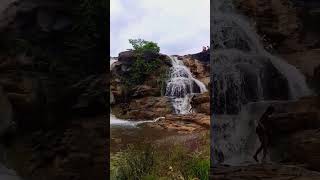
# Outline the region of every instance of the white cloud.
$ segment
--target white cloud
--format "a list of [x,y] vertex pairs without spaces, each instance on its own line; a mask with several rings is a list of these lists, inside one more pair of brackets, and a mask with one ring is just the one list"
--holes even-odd
[[110,3],[110,9],[111,19],[115,19],[119,17],[123,11],[123,8],[121,2],[118,0],[111,0]]
[[195,53],[201,51],[202,45],[209,45],[210,33],[210,0],[134,0],[111,0],[111,50],[111,55],[116,57],[119,52],[126,50],[131,47],[127,39],[140,38],[157,42],[161,49],[162,53],[171,54],[176,54]]

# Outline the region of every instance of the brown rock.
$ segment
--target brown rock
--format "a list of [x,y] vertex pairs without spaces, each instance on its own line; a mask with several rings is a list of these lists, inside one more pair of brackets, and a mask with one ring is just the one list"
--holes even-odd
[[192,103],[196,104],[195,105],[199,104],[206,103],[210,102],[210,99],[209,92],[207,92],[197,95],[195,95],[192,99]]
[[132,97],[138,97],[155,96],[159,96],[160,94],[159,90],[158,88],[154,88],[147,85],[138,85],[140,86],[136,86],[132,91],[133,91]]
[[299,166],[295,165],[287,165],[265,164],[252,164],[254,165],[232,166],[219,166],[211,169],[211,174],[210,179],[219,180],[265,180],[269,179],[276,180],[316,180],[320,179],[320,173],[311,171]]
[[210,116],[204,114],[196,113],[192,113],[194,114],[179,115],[173,114],[169,114],[165,116],[167,122],[168,121],[182,121],[196,124],[206,128],[210,128]]
[[270,122],[274,133],[283,133],[288,134],[307,129],[315,129],[320,128],[320,121],[316,112],[296,112],[294,113],[282,113],[276,114],[270,117]]
[[316,129],[318,130],[307,130],[298,132],[294,134],[290,137],[288,141],[289,141],[290,145],[287,151],[288,151],[291,156],[291,160],[306,164],[308,168],[315,170],[320,171],[320,150],[319,152],[320,146],[320,129]]
[[209,85],[206,83],[208,83],[206,79],[209,78],[210,71],[209,66],[208,64],[200,62],[199,60],[187,57],[183,57],[184,66],[185,64],[190,70],[195,77],[200,80],[205,80],[205,82],[203,81],[201,81],[207,85]]
[[142,97],[144,98],[136,99],[132,100],[129,104],[127,108],[120,108],[124,111],[119,115],[126,118],[126,119],[139,120],[146,119],[150,120],[158,117],[162,117],[173,112],[171,103],[167,97]]
[[210,115],[210,101],[209,92],[207,92],[202,94],[196,95],[192,98],[191,104],[194,110],[199,113],[204,113],[208,115]]
[[302,73],[309,77],[311,77],[316,76],[315,71],[318,66],[320,66],[320,49],[310,49],[310,50],[288,54],[283,55],[283,58],[289,63],[293,65],[299,69]]

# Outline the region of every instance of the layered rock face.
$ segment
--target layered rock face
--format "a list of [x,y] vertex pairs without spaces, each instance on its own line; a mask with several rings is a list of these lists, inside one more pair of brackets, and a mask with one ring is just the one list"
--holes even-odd
[[265,41],[265,47],[271,51],[274,51],[281,56],[284,60],[300,69],[306,76],[307,74],[308,81],[318,93],[319,88],[318,85],[319,79],[316,74],[316,70],[320,64],[318,51],[320,43],[320,27],[318,22],[320,17],[319,11],[320,7],[320,3],[315,0],[302,1],[300,0],[263,0],[259,1],[255,0],[245,1],[241,0],[237,0],[238,9],[255,23],[257,31]]
[[[190,70],[195,77],[196,78],[202,82],[207,86],[209,85],[210,79],[210,69],[209,62],[204,62],[195,58],[191,58],[188,56],[186,56],[182,58],[184,63]],[[191,57],[193,57],[192,55]]]
[[320,104],[319,97],[311,97],[307,98],[304,98],[298,101],[275,104],[275,106],[278,112],[270,117],[270,123],[272,130],[272,138],[271,136],[272,148],[271,159],[278,162],[280,161],[284,162],[300,164],[304,164],[307,169],[320,171],[320,167],[319,154],[317,151],[320,142],[319,140],[320,118]]
[[75,53],[75,47],[67,47],[62,44],[72,40],[69,29],[77,24],[73,17],[63,12],[68,10],[67,5],[57,1],[51,0],[39,2],[30,0],[31,1],[15,1],[15,3],[9,4],[1,14],[1,18],[9,22],[2,21],[1,32],[1,40],[3,43],[0,56],[1,61],[0,64],[1,74],[0,83],[8,97],[15,113],[15,117],[21,126],[51,126],[56,122],[50,122],[50,119],[61,118],[68,114],[77,113],[104,112],[107,93],[107,82],[106,71],[107,63],[103,62],[103,58],[98,51],[98,46],[86,52],[79,51]]
[[[294,78],[281,79],[275,81],[279,83],[278,88],[268,89],[273,86],[271,82],[268,86],[265,92],[274,92],[280,96],[270,96],[266,99],[271,100],[270,104],[274,106],[276,111],[269,120],[270,120],[272,135],[270,138],[271,144],[270,151],[270,160],[274,163],[270,164],[265,163],[261,164],[242,165],[236,166],[218,166],[212,169],[213,174],[212,179],[319,179],[319,153],[314,149],[319,149],[319,111],[319,97],[315,96],[301,98],[295,101],[278,101],[281,100],[286,100],[288,91],[282,91],[287,87],[282,87],[296,79]],[[236,13],[241,15],[253,28],[254,32],[248,34],[250,37],[256,30],[258,34],[257,39],[263,42],[262,45],[266,52],[274,54],[295,67],[307,78],[307,82],[309,87],[319,83],[318,74],[319,60],[319,37],[318,24],[315,20],[320,18],[316,14],[319,7],[319,2],[315,1],[283,0],[236,0],[234,4],[236,7]],[[250,47],[243,43],[241,34],[227,37],[234,37],[239,41],[222,44],[228,47],[234,45],[239,45],[241,51],[245,52],[250,51]],[[253,117],[257,119],[259,118],[254,111],[248,113],[243,118],[237,118],[239,127],[247,124],[246,120]],[[243,66],[239,70],[247,72],[244,77],[249,83],[254,81],[249,72],[254,69]],[[264,77],[271,75],[270,82],[277,76],[272,69],[267,69],[265,73]],[[259,100],[255,100],[253,96],[250,101],[258,101],[256,104],[251,104],[258,112],[259,107]],[[251,133],[255,134],[255,124],[245,131]],[[234,99],[229,90],[227,100]],[[241,152],[245,157],[249,147]],[[248,138],[245,144],[255,143]],[[227,62],[228,58],[222,59],[222,64]],[[250,94],[255,94],[249,89],[245,90]],[[248,97],[245,92],[239,97]],[[254,61],[259,60],[259,56],[255,56]],[[269,103],[262,101],[260,104]],[[221,22],[225,22],[222,16]],[[229,39],[222,36],[228,42]],[[215,133],[212,137],[218,137]],[[251,151],[248,156],[251,158]],[[279,70],[280,73],[286,72]],[[226,78],[227,82],[231,81]],[[233,31],[229,31],[231,35]],[[224,138],[228,141],[228,137]],[[291,69],[287,72],[292,72]]]
[[[11,116],[17,127],[16,141],[11,142],[10,154],[8,160],[20,175],[33,179],[69,179],[103,178],[105,162],[100,161],[106,157],[103,153],[92,155],[96,158],[100,157],[99,161],[93,162],[90,153],[104,151],[105,135],[104,131],[106,126],[104,118],[98,118],[92,121],[94,125],[86,126],[87,119],[77,119],[76,116],[86,115],[90,118],[108,113],[106,97],[108,93],[107,78],[107,63],[105,59],[104,35],[105,9],[96,4],[92,4],[91,8],[96,8],[93,14],[83,14],[86,7],[55,0],[38,1],[34,0],[13,0],[0,2],[0,81],[1,111],[7,111],[1,114],[1,121]],[[76,142],[81,139],[87,145],[93,140],[80,137],[79,132],[86,134],[91,134],[95,141],[99,141],[95,146],[95,151],[88,146],[84,146]],[[81,169],[91,163],[97,165],[86,172]],[[69,130],[77,133],[71,141],[67,136]],[[88,34],[86,19],[92,22],[91,27],[92,32]],[[82,157],[81,163],[77,162],[77,155]],[[53,150],[58,143],[60,150]],[[8,100],[5,104],[2,100],[5,96]],[[72,148],[67,144],[72,142]],[[79,29],[73,29],[76,25]],[[100,128],[95,126],[99,124]]]
[[[172,97],[166,96],[166,88],[172,64],[171,60],[168,56],[161,54],[144,54],[142,59],[146,62],[157,59],[160,60],[159,67],[153,72],[149,74],[141,84],[129,88],[124,86],[123,79],[128,76],[131,76],[130,71],[136,60],[134,53],[131,51],[127,51],[119,54],[118,61],[112,64],[112,68],[111,91],[114,98],[112,106],[112,113],[119,118],[123,119],[138,120],[148,120],[165,117],[158,122],[147,124],[151,127],[176,131],[182,133],[200,132],[209,128],[210,121],[209,114],[210,109],[209,104],[210,104],[209,93],[197,94],[192,95],[190,102],[192,111],[190,114],[182,115],[175,113]],[[209,82],[209,64],[193,58],[191,55],[177,57],[190,71],[194,77],[203,83],[208,86]]]
[[192,107],[194,107],[195,112],[202,113],[207,114],[205,115],[210,115],[210,97],[209,92],[204,93],[199,95],[197,95],[192,98],[192,102],[191,103]]
[[165,55],[159,54],[144,54],[142,59],[147,62],[155,59],[159,59],[159,67],[146,78],[143,83],[135,85],[131,87],[125,87],[123,79],[127,76],[131,76],[130,69],[135,61],[135,54],[131,51],[127,51],[119,54],[118,61],[114,63],[111,71],[112,75],[111,82],[111,91],[114,98],[114,105],[112,105],[113,113],[120,118],[125,119],[137,120],[148,119],[152,119],[163,116],[168,113],[172,113],[172,108],[169,99],[163,96],[164,92],[165,85],[164,84],[167,73],[170,66],[169,58]]

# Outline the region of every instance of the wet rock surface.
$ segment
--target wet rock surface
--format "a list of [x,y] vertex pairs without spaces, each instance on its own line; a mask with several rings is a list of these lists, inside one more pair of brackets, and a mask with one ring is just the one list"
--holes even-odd
[[194,111],[199,113],[203,113],[207,115],[210,115],[210,99],[209,92],[205,92],[205,93],[193,96],[191,103],[192,106]]
[[214,168],[211,168],[211,172],[214,174],[209,178],[217,180],[265,180],[269,179],[278,180],[315,180],[320,178],[320,173],[318,172],[311,171],[297,165],[290,165],[268,164],[258,164],[254,165],[232,166],[218,166]]
[[[294,65],[306,75],[309,82],[315,84],[320,81],[314,74],[315,69],[319,66],[319,55],[318,51],[320,43],[320,35],[319,17],[320,2],[313,0],[304,1],[296,0],[263,0],[259,1],[255,0],[245,1],[241,0],[237,0],[237,8],[246,16],[255,23],[255,27],[260,35],[264,40],[264,44],[267,49],[272,46],[269,50],[278,54],[289,63]],[[316,87],[318,93],[319,89],[320,88]]]
[[173,131],[184,134],[206,131],[210,128],[210,116],[206,115],[207,114],[195,113],[185,115],[169,114],[166,115],[164,120],[160,120],[160,121],[156,123],[148,124],[149,127],[168,130],[169,131]]
[[203,82],[207,87],[210,81],[210,70],[209,63],[205,63],[193,57],[184,56],[186,57],[182,57],[182,61],[183,61],[185,66],[187,66],[195,77],[196,78],[202,82]]

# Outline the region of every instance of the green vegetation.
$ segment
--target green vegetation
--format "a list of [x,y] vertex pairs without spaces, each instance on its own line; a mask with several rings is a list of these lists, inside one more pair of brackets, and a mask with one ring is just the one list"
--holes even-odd
[[160,48],[158,47],[157,43],[155,43],[151,41],[147,41],[140,39],[129,39],[129,43],[133,46],[134,49],[133,49],[137,54],[142,55],[144,53],[149,52],[154,53],[158,53],[160,52]]
[[125,89],[132,89],[134,86],[143,84],[145,82],[146,78],[150,76],[151,74],[156,73],[161,77],[159,81],[160,84],[163,84],[163,81],[165,78],[167,71],[161,67],[161,60],[157,58],[153,59],[146,59],[148,55],[152,54],[156,54],[160,52],[160,49],[156,42],[147,41],[140,39],[130,39],[129,41],[133,48],[134,56],[134,62],[131,66],[129,71],[127,75],[122,78],[122,80],[124,83]]
[[111,155],[110,179],[115,180],[149,180],[160,179],[167,180],[176,179],[195,180],[193,179],[205,180],[209,179],[210,158],[209,151],[210,153],[208,133],[201,138],[194,140],[188,140],[184,143],[174,143],[151,145],[147,143],[139,146],[131,146],[115,155]]

